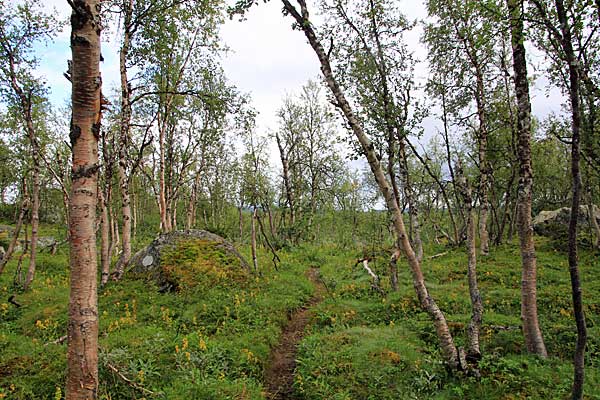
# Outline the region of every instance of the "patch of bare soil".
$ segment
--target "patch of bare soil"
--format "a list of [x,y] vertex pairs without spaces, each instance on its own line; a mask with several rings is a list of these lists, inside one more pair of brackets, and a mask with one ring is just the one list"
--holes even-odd
[[313,307],[323,300],[323,294],[325,289],[319,278],[319,272],[317,268],[312,267],[307,271],[307,275],[315,286],[315,293],[311,299],[302,307],[290,314],[288,323],[284,328],[278,345],[273,348],[271,352],[269,365],[265,375],[265,385],[267,388],[267,399],[272,400],[283,400],[294,399],[293,394],[294,372],[295,374],[297,348],[304,335],[304,331],[313,314]]

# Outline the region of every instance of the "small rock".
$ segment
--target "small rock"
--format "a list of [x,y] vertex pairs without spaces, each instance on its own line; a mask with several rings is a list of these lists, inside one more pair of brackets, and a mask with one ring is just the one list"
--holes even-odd
[[154,257],[153,257],[150,255],[146,255],[142,260],[142,264],[144,267],[148,267],[152,265],[154,261]]

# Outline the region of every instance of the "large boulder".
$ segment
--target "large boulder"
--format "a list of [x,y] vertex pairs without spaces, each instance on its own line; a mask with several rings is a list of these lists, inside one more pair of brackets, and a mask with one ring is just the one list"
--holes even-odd
[[250,270],[249,265],[232,244],[220,236],[204,230],[182,230],[159,235],[150,245],[136,253],[131,259],[129,265],[129,273],[155,280],[161,291],[169,291],[180,290],[195,286],[200,279],[207,278],[219,281],[246,274]]
[[[551,211],[541,211],[533,220],[533,227],[535,232],[540,235],[550,237],[559,237],[567,234],[570,217],[570,207],[564,207],[559,209]],[[590,221],[589,217],[588,206],[581,204],[578,223],[580,228],[589,226]],[[600,222],[600,208],[594,205],[593,208],[593,214],[599,224]]]

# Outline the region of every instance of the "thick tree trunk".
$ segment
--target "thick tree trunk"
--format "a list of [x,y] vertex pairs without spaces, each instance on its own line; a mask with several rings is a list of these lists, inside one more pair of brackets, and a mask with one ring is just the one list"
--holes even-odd
[[572,391],[572,399],[583,399],[583,388],[585,373],[584,359],[587,336],[587,330],[582,301],[582,293],[578,263],[578,257],[577,238],[581,191],[580,154],[580,137],[581,121],[579,75],[579,62],[573,49],[571,30],[563,0],[555,0],[556,10],[560,25],[562,46],[568,67],[569,75],[569,94],[571,106],[572,122],[571,157],[572,195],[571,211],[568,232],[568,255],[569,269],[571,281],[574,315],[577,328],[577,340],[574,358],[574,381]]
[[519,181],[517,205],[517,221],[520,243],[522,266],[521,303],[521,317],[523,321],[523,331],[527,351],[547,358],[547,353],[538,320],[536,287],[537,281],[537,270],[531,211],[532,206],[533,174],[531,159],[531,107],[527,75],[526,52],[524,44],[522,5],[520,0],[507,0],[511,29],[515,89],[518,106],[518,141]]
[[335,78],[327,55],[311,25],[307,8],[304,0],[297,0],[301,7],[300,13],[288,0],[282,0],[285,9],[295,20],[304,33],[320,61],[322,73],[328,86],[332,93],[337,105],[342,111],[353,132],[357,138],[367,158],[369,165],[388,208],[392,215],[392,220],[401,248],[405,255],[412,272],[414,286],[421,305],[433,320],[444,358],[451,367],[456,369],[460,368],[459,354],[449,330],[445,317],[427,290],[420,264],[408,238],[402,217],[402,213],[394,197],[392,189],[386,179],[385,174],[379,161],[373,145],[363,130],[361,125]]
[[70,292],[68,334],[66,400],[96,399],[98,394],[98,316],[97,293],[97,264],[95,226],[97,201],[98,157],[98,139],[100,134],[101,104],[101,78],[99,68],[100,56],[100,33],[102,28],[100,20],[100,0],[73,0],[71,44],[72,54],[72,120],[70,136],[73,156],[72,169],[72,182],[69,225],[70,233]]

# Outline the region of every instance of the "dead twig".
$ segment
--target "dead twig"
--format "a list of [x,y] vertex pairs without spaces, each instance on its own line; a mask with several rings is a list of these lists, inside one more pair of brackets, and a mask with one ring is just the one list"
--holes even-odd
[[427,258],[431,259],[435,259],[443,256],[449,253],[448,252],[448,251],[440,253],[439,253],[431,256]]
[[65,335],[51,342],[46,343],[44,346],[47,346],[51,344],[61,344],[67,340],[68,337],[69,336]]
[[153,394],[155,393],[145,388],[128,378],[117,369],[116,367],[109,363],[107,363],[106,366],[128,385],[144,393],[149,394]]

